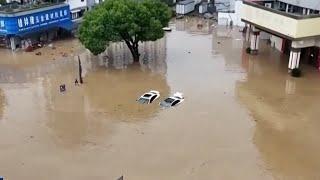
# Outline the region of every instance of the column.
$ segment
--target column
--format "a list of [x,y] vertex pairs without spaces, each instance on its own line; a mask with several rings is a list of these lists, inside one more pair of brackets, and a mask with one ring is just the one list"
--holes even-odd
[[251,30],[250,39],[250,49],[252,54],[257,54],[258,52],[259,46],[259,42],[260,32],[257,28],[253,27]]
[[303,10],[302,14],[305,15],[306,13],[306,8],[303,8]]
[[245,28],[246,26],[246,34],[245,39],[248,43],[250,41],[250,37],[251,25],[250,24],[246,24]]
[[291,70],[297,68],[299,68],[300,58],[300,56],[301,52],[299,48],[291,48],[291,50],[289,60],[288,69]]
[[286,4],[286,11],[288,14],[289,10],[289,4]]
[[12,50],[12,51],[16,50],[15,37],[10,37],[10,46]]
[[310,9],[307,9],[307,15],[310,15]]

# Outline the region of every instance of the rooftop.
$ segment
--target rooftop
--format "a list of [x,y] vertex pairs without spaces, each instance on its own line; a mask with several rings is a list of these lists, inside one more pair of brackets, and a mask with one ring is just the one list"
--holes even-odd
[[181,1],[177,2],[177,4],[186,5],[192,3],[194,3],[194,0],[183,0],[185,1]]
[[48,7],[56,5],[63,4],[63,2],[62,0],[58,0],[58,1],[54,3],[50,2],[44,2],[36,1],[32,3],[22,4],[21,4],[17,2],[10,3],[0,6],[0,14],[10,14],[22,12],[38,9],[46,7]]
[[[282,3],[282,2],[274,0],[255,0],[257,1],[249,0],[243,0],[243,3],[248,5],[252,6],[269,11],[273,12],[274,13],[296,19],[300,19],[315,18],[320,17],[319,11],[314,10],[309,14],[304,14],[302,13],[303,9],[304,8],[298,7],[291,8],[289,12],[286,12],[286,10]],[[270,6],[266,6],[267,3]]]

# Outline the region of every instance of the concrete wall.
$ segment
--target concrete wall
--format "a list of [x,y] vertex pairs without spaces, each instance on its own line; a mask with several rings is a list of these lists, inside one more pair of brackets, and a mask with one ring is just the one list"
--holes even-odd
[[279,1],[294,5],[307,8],[312,9],[320,10],[320,1],[318,0],[281,0]]

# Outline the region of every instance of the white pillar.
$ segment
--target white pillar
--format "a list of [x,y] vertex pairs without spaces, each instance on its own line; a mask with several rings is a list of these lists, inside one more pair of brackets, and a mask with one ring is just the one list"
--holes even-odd
[[303,10],[302,14],[305,15],[306,13],[306,8],[303,8]]
[[248,43],[250,40],[250,35],[251,31],[250,33],[251,29],[251,25],[247,24],[246,25],[246,35],[245,39]]
[[286,4],[286,12],[289,12],[289,4]]
[[12,51],[16,50],[15,37],[10,37],[10,44]]
[[310,9],[307,9],[307,15],[311,14],[310,13]]
[[300,58],[300,53],[301,55],[300,49],[298,49],[292,48],[290,54],[288,67],[290,71],[291,70],[297,68],[299,68]]
[[296,88],[296,82],[295,81],[291,79],[287,79],[286,81],[286,85],[285,90],[286,94],[290,95],[291,94],[295,94]]
[[259,43],[260,31],[254,27],[253,27],[250,34],[250,47],[251,53],[252,53],[256,54],[258,51],[259,47]]

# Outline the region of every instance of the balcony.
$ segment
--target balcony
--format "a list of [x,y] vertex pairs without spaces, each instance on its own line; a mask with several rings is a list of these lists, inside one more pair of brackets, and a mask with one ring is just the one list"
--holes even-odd
[[253,25],[262,30],[291,40],[300,40],[302,39],[320,37],[320,15],[318,14],[304,15],[284,12],[276,8],[272,8],[272,6],[266,7],[262,1],[252,1],[244,0],[242,8],[241,17],[242,21],[246,22]]

